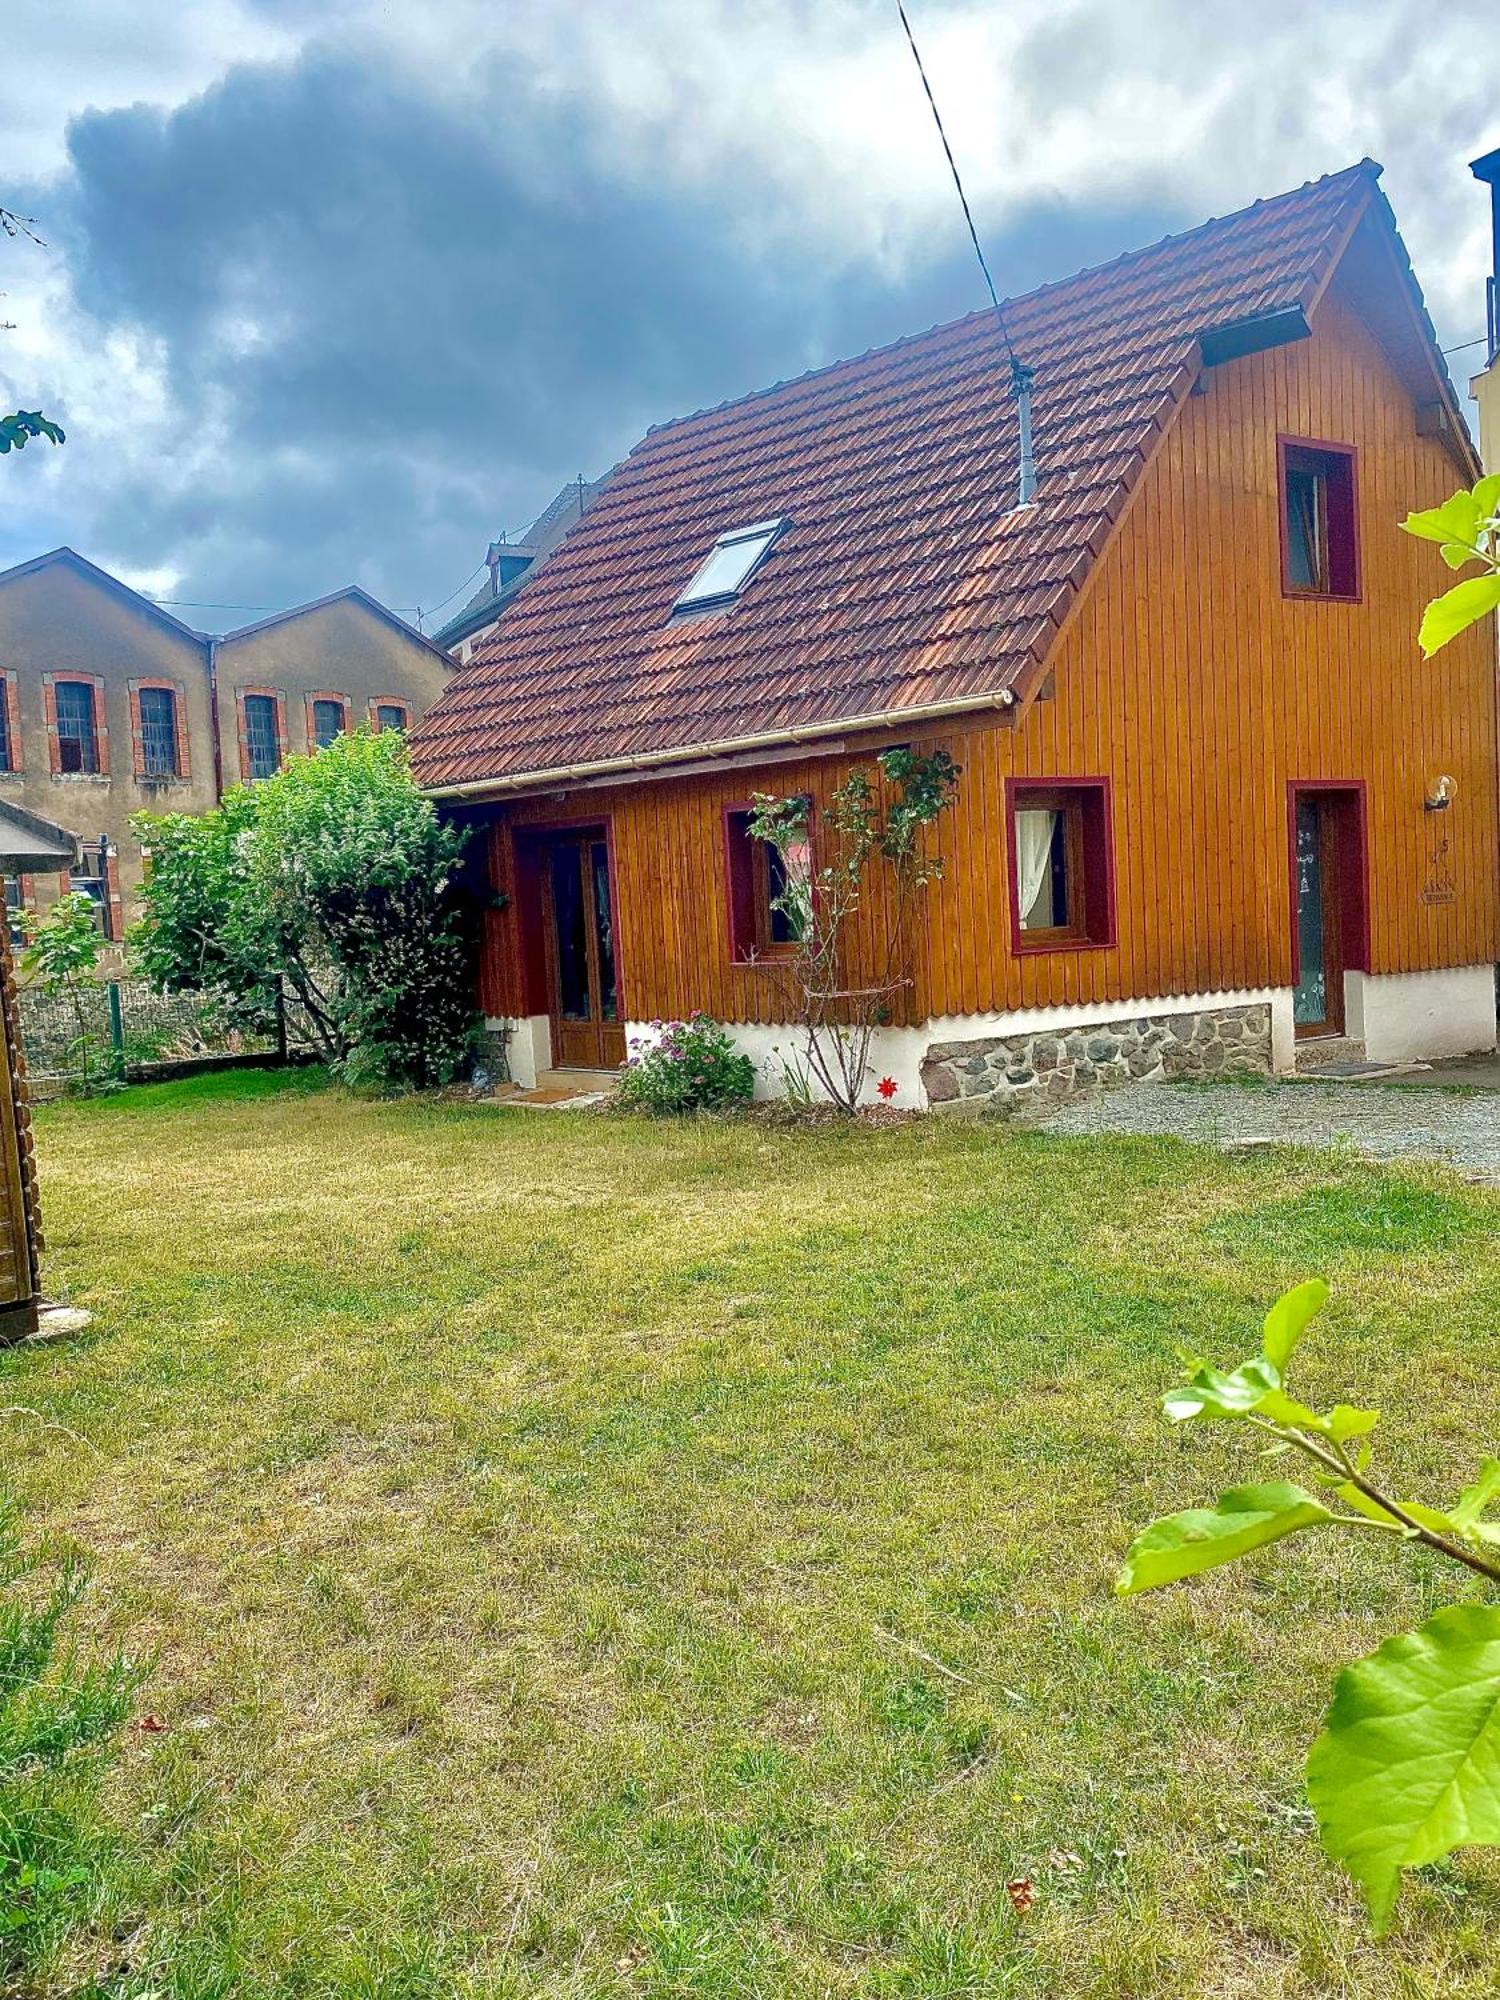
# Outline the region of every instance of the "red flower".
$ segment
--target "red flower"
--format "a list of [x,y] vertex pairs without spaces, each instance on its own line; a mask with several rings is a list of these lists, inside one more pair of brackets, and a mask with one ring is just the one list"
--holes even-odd
[[899,1088],[897,1081],[887,1075],[879,1081],[877,1088],[879,1095],[887,1101],[894,1097]]

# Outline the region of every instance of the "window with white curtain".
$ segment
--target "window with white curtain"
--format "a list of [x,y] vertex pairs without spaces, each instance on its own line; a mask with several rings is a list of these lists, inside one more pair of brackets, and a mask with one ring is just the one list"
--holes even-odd
[[1113,943],[1113,904],[1106,780],[1090,779],[1042,783],[1018,782],[1011,786],[1012,915],[1016,948],[1028,950]]

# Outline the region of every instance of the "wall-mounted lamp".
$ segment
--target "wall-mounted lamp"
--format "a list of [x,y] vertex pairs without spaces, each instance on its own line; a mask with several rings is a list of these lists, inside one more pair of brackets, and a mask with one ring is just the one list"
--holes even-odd
[[1446,810],[1450,807],[1457,795],[1457,783],[1451,775],[1443,774],[1430,781],[1424,801],[1425,810],[1433,812]]

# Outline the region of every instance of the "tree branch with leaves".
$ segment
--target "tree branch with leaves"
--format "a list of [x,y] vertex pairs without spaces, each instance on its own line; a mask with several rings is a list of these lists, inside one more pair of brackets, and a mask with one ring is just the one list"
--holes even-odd
[[[1463,1845],[1500,1845],[1500,1604],[1464,1602],[1439,1611],[1413,1632],[1397,1635],[1341,1674],[1324,1725],[1307,1758],[1307,1786],[1325,1850],[1359,1881],[1377,1934],[1388,1927],[1405,1868],[1429,1864]],[[1311,1464],[1317,1492],[1285,1480],[1231,1488],[1211,1509],[1194,1508],[1157,1521],[1132,1543],[1116,1588],[1127,1596],[1184,1580],[1293,1535],[1325,1529],[1380,1535],[1392,1544],[1425,1547],[1495,1590],[1500,1584],[1500,1523],[1485,1517],[1500,1493],[1500,1459],[1489,1456],[1455,1501],[1445,1508],[1400,1496],[1372,1471],[1372,1440],[1381,1412],[1342,1403],[1319,1413],[1286,1389],[1292,1353],[1328,1296],[1327,1284],[1314,1278],[1286,1292],[1265,1317],[1260,1353],[1228,1372],[1197,1363],[1190,1381],[1163,1400],[1171,1422],[1241,1422],[1266,1438],[1272,1455],[1298,1454]]]
[[[0,455],[23,449],[28,441],[45,438],[56,446],[65,443],[65,433],[61,426],[38,411],[20,411],[0,416]],[[45,247],[34,226],[34,220],[0,204],[0,234],[11,239],[25,239],[39,247]]]
[[1419,632],[1419,643],[1425,658],[1430,658],[1463,631],[1500,608],[1500,472],[1481,479],[1472,489],[1458,491],[1439,508],[1412,512],[1400,525],[1409,535],[1438,544],[1443,561],[1455,572],[1477,563],[1484,573],[1466,578],[1426,606]]

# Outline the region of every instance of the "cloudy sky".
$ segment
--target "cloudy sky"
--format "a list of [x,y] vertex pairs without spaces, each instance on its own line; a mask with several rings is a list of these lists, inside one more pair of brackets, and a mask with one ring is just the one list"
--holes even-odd
[[[67,424],[68,443],[0,461],[0,566],[66,541],[211,628],[355,581],[407,611],[454,596],[493,535],[521,528],[565,479],[609,466],[649,424],[971,309],[983,295],[892,0],[95,0],[9,0],[6,43],[28,57],[0,70],[0,202],[36,217],[47,247],[0,241],[0,408],[41,407]],[[1018,291],[1371,154],[1386,164],[1386,183],[1446,345],[1481,331],[1487,212],[1466,160],[1500,142],[1500,46],[1492,0],[1256,0],[909,0],[1001,289]],[[1460,382],[1479,355],[1451,356]]]

